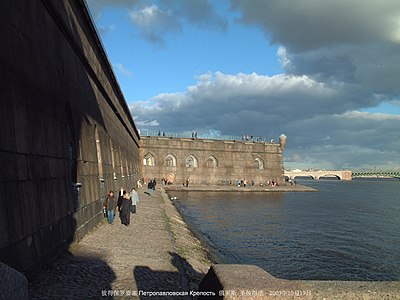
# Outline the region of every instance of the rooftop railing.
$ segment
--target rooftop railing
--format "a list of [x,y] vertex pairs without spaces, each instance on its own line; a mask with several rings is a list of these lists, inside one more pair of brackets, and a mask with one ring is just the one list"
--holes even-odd
[[193,132],[174,133],[161,131],[161,132],[144,131],[139,134],[142,136],[165,137],[180,138],[211,139],[215,140],[238,141],[264,142],[269,143],[275,143],[274,139],[268,139],[264,137],[249,135],[236,136],[234,135],[216,135]]

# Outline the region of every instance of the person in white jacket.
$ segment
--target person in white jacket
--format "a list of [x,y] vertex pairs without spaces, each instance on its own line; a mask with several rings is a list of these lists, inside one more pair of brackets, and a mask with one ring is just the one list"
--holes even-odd
[[139,199],[138,194],[134,188],[133,187],[130,193],[131,200],[132,204],[131,212],[134,213],[136,212],[136,206],[139,201]]

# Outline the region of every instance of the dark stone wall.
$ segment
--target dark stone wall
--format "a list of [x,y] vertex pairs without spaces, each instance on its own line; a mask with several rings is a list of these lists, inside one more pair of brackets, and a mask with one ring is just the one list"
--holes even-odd
[[[261,142],[239,141],[228,141],[205,139],[194,139],[159,137],[150,137],[142,136],[141,141],[142,146],[141,151],[142,158],[145,159],[151,156],[153,160],[152,166],[142,160],[143,168],[143,175],[148,179],[156,178],[159,180],[168,176],[168,174],[173,174],[175,178],[175,184],[181,185],[188,177],[191,183],[200,184],[227,184],[228,181],[232,181],[233,186],[240,179],[254,180],[257,185],[273,180],[282,183],[284,182],[283,169],[282,148],[280,144],[276,144]],[[165,158],[169,155],[173,155],[176,161],[176,166],[170,166],[166,165]],[[192,156],[197,160],[197,166],[193,167],[187,166],[187,157]],[[211,165],[214,159],[216,165]]]
[[[39,265],[74,240],[78,240],[102,220],[102,201],[108,190],[132,187],[140,175],[139,136],[127,106],[84,4],[81,0],[58,1],[46,0],[1,0],[0,5],[0,210],[0,260],[18,270],[28,271]],[[75,188],[76,183],[80,183],[82,188]]]

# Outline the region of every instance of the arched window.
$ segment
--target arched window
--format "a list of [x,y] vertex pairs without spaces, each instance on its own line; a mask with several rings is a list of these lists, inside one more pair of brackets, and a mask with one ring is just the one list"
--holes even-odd
[[164,166],[171,167],[175,167],[176,165],[176,159],[174,155],[170,154],[169,154],[165,157],[164,162]]
[[208,168],[216,168],[218,167],[218,163],[216,158],[214,156],[210,156],[207,160],[206,163]]
[[185,163],[186,167],[190,168],[191,167],[198,167],[198,162],[196,157],[192,155],[190,155],[186,158]]
[[262,159],[258,158],[256,158],[253,163],[253,167],[256,169],[262,169],[264,168],[264,164]]
[[144,155],[143,164],[145,166],[155,166],[155,157],[150,153],[148,153],[145,157]]

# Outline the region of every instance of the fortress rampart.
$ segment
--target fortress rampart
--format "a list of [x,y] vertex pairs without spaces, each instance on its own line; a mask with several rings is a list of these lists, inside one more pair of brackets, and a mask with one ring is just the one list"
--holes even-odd
[[127,106],[85,5],[81,0],[58,1],[42,0],[32,1],[16,0],[12,1],[0,1],[0,115],[0,203],[0,261],[20,271],[28,271],[55,255],[58,249],[65,248],[73,239],[78,240],[103,220],[102,210],[104,198],[109,189],[130,188],[140,176],[139,155],[139,136]]
[[250,183],[253,179],[256,184],[265,183],[269,180],[283,183],[284,175],[282,155],[284,144],[282,140],[280,144],[250,141],[219,140],[188,138],[180,138],[141,136],[141,156],[143,160],[143,176],[148,179],[157,178],[158,180],[165,178],[180,185],[188,178],[193,184],[226,184],[230,181],[234,184],[240,179],[246,178]]

